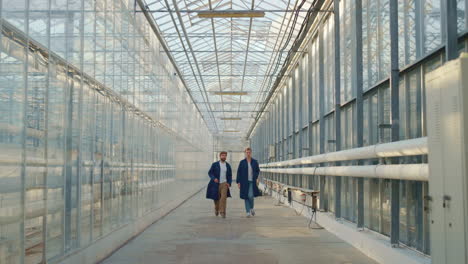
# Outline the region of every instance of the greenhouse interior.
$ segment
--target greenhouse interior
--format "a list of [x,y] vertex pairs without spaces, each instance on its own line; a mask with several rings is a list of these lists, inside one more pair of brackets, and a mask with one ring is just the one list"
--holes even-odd
[[343,263],[468,264],[468,0],[0,0],[0,264],[93,263]]

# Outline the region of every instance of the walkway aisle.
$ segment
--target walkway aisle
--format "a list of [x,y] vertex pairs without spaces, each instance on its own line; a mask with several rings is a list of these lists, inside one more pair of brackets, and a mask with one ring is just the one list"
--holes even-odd
[[257,215],[253,218],[246,218],[243,209],[243,201],[238,198],[237,186],[232,188],[233,198],[228,200],[227,218],[215,217],[212,207],[212,201],[205,200],[205,190],[199,193],[161,220],[151,226],[139,236],[116,252],[103,262],[107,264],[154,263],[162,264],[169,263],[204,263],[216,264],[229,263],[243,264],[260,263],[270,264],[277,263],[294,264],[298,263],[331,264],[360,264],[375,263],[350,245],[325,230],[307,230],[307,219],[297,215],[292,209],[274,205],[275,201],[270,197],[256,198],[255,203]]

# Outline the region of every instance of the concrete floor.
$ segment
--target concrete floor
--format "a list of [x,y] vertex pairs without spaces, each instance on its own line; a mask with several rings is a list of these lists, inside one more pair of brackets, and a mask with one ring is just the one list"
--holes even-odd
[[275,201],[270,197],[260,197],[255,200],[255,206],[257,214],[254,218],[245,218],[243,199],[239,200],[237,187],[231,189],[234,198],[228,199],[227,219],[214,216],[213,207],[213,201],[205,199],[205,190],[196,195],[167,216],[151,226],[136,238],[102,262],[108,264],[149,263],[214,263],[218,264],[225,263],[247,264],[254,263],[282,263],[293,264],[298,263],[351,264],[358,264],[376,263],[351,246],[325,230],[307,229],[307,219],[302,216],[298,216],[294,210],[283,206],[275,206]]

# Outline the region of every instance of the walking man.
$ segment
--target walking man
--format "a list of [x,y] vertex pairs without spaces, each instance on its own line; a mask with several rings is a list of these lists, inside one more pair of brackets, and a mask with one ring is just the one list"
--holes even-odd
[[245,204],[246,216],[250,217],[255,215],[254,206],[254,198],[260,195],[258,187],[259,180],[258,177],[260,172],[259,165],[257,161],[251,157],[252,152],[251,148],[246,148],[245,153],[246,158],[240,162],[237,172],[237,177],[236,181],[240,190],[240,198],[244,200]]
[[226,209],[227,197],[231,197],[229,189],[231,185],[232,179],[232,173],[231,166],[226,161],[227,156],[227,152],[223,151],[219,154],[220,160],[212,164],[210,169],[208,173],[210,180],[207,190],[206,198],[214,200],[215,210],[215,214],[217,217],[220,213],[223,218],[227,217],[226,216]]

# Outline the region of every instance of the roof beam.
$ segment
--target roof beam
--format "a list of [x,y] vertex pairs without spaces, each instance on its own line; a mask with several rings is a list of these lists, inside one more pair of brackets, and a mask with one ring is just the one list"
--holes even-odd
[[[218,11],[233,12],[240,13],[244,12],[245,13],[255,11],[259,11],[267,13],[289,13],[294,12],[307,13],[308,10],[304,10],[284,9],[271,9],[265,10],[261,9],[253,10],[255,9],[249,10],[244,10],[240,9],[238,10],[220,10]],[[212,11],[208,10],[190,10],[184,9],[186,10],[179,10],[180,13],[202,13],[206,12],[207,13]],[[150,10],[147,12],[154,13],[175,13],[178,11],[174,10]],[[317,12],[332,12],[332,10],[317,10]]]
[[[176,12],[181,28],[185,37],[185,39],[190,50],[195,63],[195,65],[200,75],[201,71],[195,55],[192,48],[189,38],[188,38],[186,29],[182,18],[180,13],[181,12]],[[208,96],[206,89],[204,85],[203,78],[199,78],[204,91],[208,105],[209,110],[212,111]],[[176,0],[173,0],[174,10],[178,11],[178,6]],[[169,10],[169,7],[168,0],[165,0]],[[217,131],[218,130],[217,125],[215,120],[215,125]],[[212,113],[212,117],[214,121],[215,119],[214,115]],[[177,26],[174,20],[174,26],[177,27]]]

